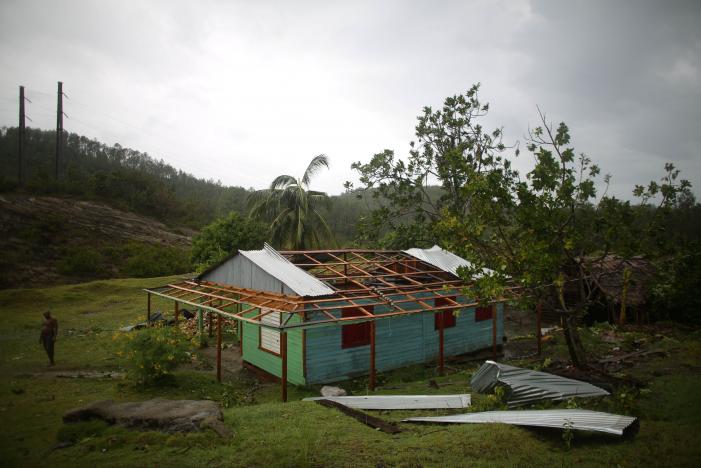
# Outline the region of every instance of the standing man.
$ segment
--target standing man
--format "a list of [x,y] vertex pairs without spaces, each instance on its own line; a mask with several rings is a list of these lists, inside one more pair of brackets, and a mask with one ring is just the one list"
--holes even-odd
[[46,311],[43,315],[44,319],[42,326],[40,337],[40,342],[43,346],[50,360],[50,366],[54,366],[54,345],[57,338],[58,330],[58,321],[52,317],[50,311]]

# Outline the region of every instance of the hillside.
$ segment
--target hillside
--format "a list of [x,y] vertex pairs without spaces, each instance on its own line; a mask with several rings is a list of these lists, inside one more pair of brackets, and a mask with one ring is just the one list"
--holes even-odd
[[129,276],[154,276],[162,273],[163,268],[177,272],[186,272],[189,268],[189,248],[194,230],[187,228],[173,228],[151,218],[111,207],[103,203],[64,197],[13,195],[0,195],[0,249],[4,253],[0,259],[0,287],[42,285],[79,281],[89,278]]

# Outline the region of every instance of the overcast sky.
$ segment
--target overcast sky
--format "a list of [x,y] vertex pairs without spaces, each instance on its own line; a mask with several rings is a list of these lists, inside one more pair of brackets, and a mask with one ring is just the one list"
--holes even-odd
[[[18,85],[27,87],[29,126],[55,128],[56,81],[64,81],[66,130],[143,151],[195,175],[245,187],[264,188],[278,173],[301,174],[312,156],[323,152],[331,158],[332,169],[319,174],[312,187],[332,193],[341,193],[343,181],[354,178],[349,165],[388,148],[405,156],[422,106],[440,106],[444,97],[465,91],[473,82],[482,82],[481,98],[492,106],[486,127],[504,126],[507,143],[524,139],[528,126],[537,124],[536,104],[555,122],[568,122],[577,152],[585,152],[613,176],[612,193],[628,199],[633,184],[660,178],[665,161],[673,161],[701,195],[701,1],[379,1],[375,2],[227,1],[1,1],[0,17],[0,126],[16,126]],[[530,160],[523,152],[518,166],[526,168]]]

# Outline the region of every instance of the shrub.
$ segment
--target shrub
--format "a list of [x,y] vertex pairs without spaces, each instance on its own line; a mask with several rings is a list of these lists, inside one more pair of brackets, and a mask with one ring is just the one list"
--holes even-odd
[[66,251],[58,263],[57,268],[61,274],[73,276],[92,275],[104,275],[107,271],[104,257],[100,252],[92,248],[84,247],[86,248],[73,248]]
[[198,235],[193,238],[192,253],[192,263],[196,266],[198,271],[202,271],[211,265],[216,263],[231,254],[239,250],[260,249],[269,236],[269,228],[266,224],[243,217],[237,213],[233,212],[226,217],[222,218],[207,226]]
[[122,335],[122,348],[120,353],[126,357],[127,365],[127,376],[139,385],[150,385],[158,383],[171,374],[178,364],[186,362],[190,359],[190,352],[192,345],[186,336],[176,327],[157,326]]
[[143,244],[135,244],[130,244],[125,248],[126,260],[121,269],[122,273],[130,277],[149,277],[164,276],[185,273],[191,270],[191,265],[189,259],[189,250],[175,247]]

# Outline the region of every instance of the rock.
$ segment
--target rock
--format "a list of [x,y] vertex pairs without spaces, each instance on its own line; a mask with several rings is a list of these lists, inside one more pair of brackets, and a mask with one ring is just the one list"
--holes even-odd
[[93,419],[101,419],[109,423],[133,428],[157,430],[169,433],[178,432],[191,432],[210,428],[223,437],[232,437],[232,430],[223,423],[223,416],[221,410],[216,402],[208,400],[175,400],[153,399],[140,402],[133,402],[117,403],[111,400],[103,400],[66,412],[62,418],[65,423],[76,422]]
[[331,397],[346,396],[347,394],[345,390],[339,387],[329,386],[323,386],[321,389],[321,395],[324,397]]

